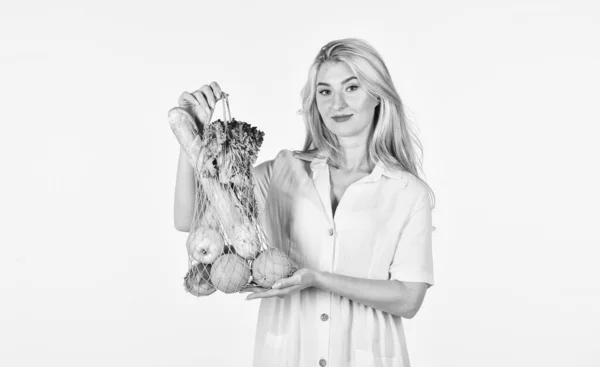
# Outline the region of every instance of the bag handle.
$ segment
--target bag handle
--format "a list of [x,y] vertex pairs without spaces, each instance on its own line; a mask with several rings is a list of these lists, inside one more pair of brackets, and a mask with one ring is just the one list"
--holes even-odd
[[[223,106],[223,120],[225,124],[225,128],[227,128],[227,123],[232,120],[231,115],[229,103],[228,98],[228,94],[224,92],[222,92]],[[229,116],[229,120],[227,117],[227,112]]]
[[[232,120],[231,113],[228,98],[229,94],[222,92],[221,97],[222,95],[223,105],[223,114],[224,128],[225,136],[227,136],[228,127],[228,123]],[[228,145],[227,138],[222,147],[221,153],[224,157],[227,155],[228,151]],[[227,117],[227,112],[229,116],[229,120]]]

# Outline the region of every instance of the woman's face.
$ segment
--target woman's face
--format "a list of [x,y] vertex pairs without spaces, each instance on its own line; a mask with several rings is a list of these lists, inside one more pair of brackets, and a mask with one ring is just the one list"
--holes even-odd
[[[327,128],[338,137],[367,136],[369,132],[374,119],[374,110],[378,103],[376,99],[371,97],[361,85],[352,71],[345,63],[338,62],[336,63],[326,63],[322,65],[317,75],[317,83],[316,100],[318,110]],[[349,119],[342,121],[337,121],[333,117],[338,115],[352,115]]]

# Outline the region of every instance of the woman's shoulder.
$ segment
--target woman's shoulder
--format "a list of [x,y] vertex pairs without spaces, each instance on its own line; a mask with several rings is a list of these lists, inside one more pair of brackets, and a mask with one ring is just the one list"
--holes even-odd
[[270,176],[272,172],[276,162],[279,160],[282,153],[280,152],[276,156],[276,157],[265,160],[260,163],[256,164],[253,168],[253,172],[255,176]]
[[430,191],[429,185],[421,178],[409,171],[404,169],[393,167],[386,167],[383,174],[388,177],[387,184],[383,186],[388,193],[392,194],[389,190],[397,193],[406,198],[412,198],[414,202],[423,200],[426,195],[429,195]]
[[405,189],[406,193],[411,197],[412,197],[415,204],[424,203],[431,206],[432,204],[431,190],[429,185],[421,178],[407,171],[404,172],[407,181]]
[[281,149],[273,158],[265,160],[258,164],[254,167],[254,171],[261,172],[267,171],[271,171],[275,165],[279,162],[283,160],[289,159],[293,157],[295,151],[288,149]]
[[318,155],[319,151],[319,149],[315,148],[310,150],[305,151],[299,150],[289,151],[289,155],[290,154],[295,158],[301,160],[310,162],[314,160]]
[[299,172],[309,169],[307,168],[301,168],[304,164],[298,164],[303,162],[309,164],[312,159],[311,157],[300,151],[288,149],[282,149],[277,153],[275,157],[261,162],[253,167],[253,175],[260,181],[269,181],[274,171],[282,173],[281,169],[287,167],[292,170],[288,172]]
[[312,149],[307,151],[299,150],[294,150],[285,148],[285,149],[280,150],[273,160],[274,164],[275,163],[281,160],[289,160],[294,159],[311,162],[318,156],[319,150],[317,149]]
[[317,157],[318,153],[318,149],[314,149],[306,151],[289,149],[285,148],[280,150],[276,156],[270,161],[276,162],[280,160],[290,159],[293,158],[306,161],[311,161]]

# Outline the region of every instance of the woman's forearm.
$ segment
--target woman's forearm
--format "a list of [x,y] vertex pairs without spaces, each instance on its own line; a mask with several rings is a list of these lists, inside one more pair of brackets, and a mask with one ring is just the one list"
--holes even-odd
[[327,272],[317,272],[315,278],[315,287],[319,288],[350,299],[361,304],[375,308],[389,313],[406,318],[412,318],[416,312],[410,289],[400,282],[393,280],[377,280],[351,277]]
[[194,170],[183,147],[180,147],[179,160],[177,171],[174,204],[174,223],[177,230],[182,231],[189,232],[194,212],[196,188],[196,182]]

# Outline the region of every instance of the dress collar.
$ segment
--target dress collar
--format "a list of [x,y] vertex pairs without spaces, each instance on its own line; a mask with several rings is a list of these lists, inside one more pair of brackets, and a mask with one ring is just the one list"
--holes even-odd
[[[361,181],[368,182],[376,181],[380,179],[382,175],[391,178],[401,180],[406,182],[407,178],[406,172],[396,169],[389,169],[381,160],[377,159],[376,164],[371,174],[361,180]],[[319,150],[317,158],[305,153],[297,152],[293,153],[295,157],[310,162],[310,167],[314,178],[321,172],[328,168],[327,161],[329,156],[326,150]]]

